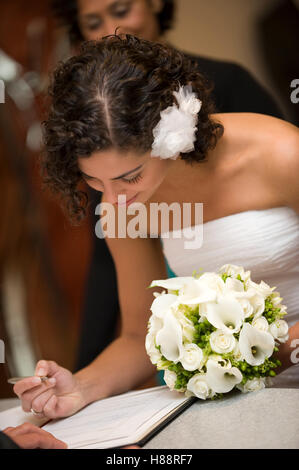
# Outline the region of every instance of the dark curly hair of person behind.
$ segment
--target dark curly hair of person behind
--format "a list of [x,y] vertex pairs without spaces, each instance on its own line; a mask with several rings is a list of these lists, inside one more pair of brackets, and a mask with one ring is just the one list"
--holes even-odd
[[[72,44],[78,44],[84,40],[79,27],[78,18],[78,11],[77,0],[51,0],[51,6],[54,13],[61,25],[66,26],[69,38]],[[161,35],[171,28],[174,20],[175,4],[175,0],[163,0],[163,9],[156,15]]]
[[88,41],[82,44],[80,53],[59,64],[51,77],[49,89],[50,106],[47,120],[43,121],[44,142],[45,146],[41,156],[41,168],[45,183],[55,193],[61,194],[73,222],[78,223],[85,216],[88,203],[88,195],[77,188],[83,180],[82,174],[78,166],[78,158],[87,158],[94,152],[114,148],[121,152],[133,151],[139,154],[143,154],[151,150],[153,142],[153,130],[159,121],[161,111],[175,103],[173,92],[178,90],[179,86],[190,85],[202,102],[202,106],[198,116],[198,121],[194,151],[179,156],[189,163],[199,162],[205,159],[208,151],[214,148],[223,131],[223,125],[212,120],[210,116],[214,111],[214,105],[210,98],[210,89],[207,80],[197,69],[197,64],[178,51],[168,46],[141,39],[131,35],[112,35],[97,41]]

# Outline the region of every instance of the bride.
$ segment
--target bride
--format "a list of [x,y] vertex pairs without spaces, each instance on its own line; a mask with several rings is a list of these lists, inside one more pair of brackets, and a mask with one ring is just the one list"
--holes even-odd
[[[272,117],[251,113],[214,114],[204,79],[191,61],[173,49],[128,35],[114,36],[83,44],[80,54],[59,65],[55,71],[51,88],[52,105],[45,127],[45,152],[42,162],[47,184],[55,192],[63,196],[71,217],[79,221],[84,215],[88,203],[86,194],[79,188],[82,180],[103,193],[103,201],[115,209],[115,217],[125,206],[127,210],[135,202],[143,204],[149,215],[151,203],[203,204],[203,245],[195,250],[184,250],[182,238],[164,237],[159,223],[157,230],[159,237],[153,237],[150,229],[139,238],[107,236],[107,242],[115,263],[122,317],[121,334],[88,366],[74,374],[52,361],[40,360],[36,367],[36,376],[22,380],[14,386],[14,391],[21,399],[24,410],[54,418],[71,415],[93,401],[130,390],[147,380],[155,371],[145,351],[145,338],[150,306],[153,300],[153,291],[146,288],[153,280],[167,278],[164,257],[177,276],[191,275],[194,270],[215,271],[224,264],[236,264],[250,270],[253,281],[261,280],[276,286],[288,308],[289,340],[280,347],[281,372],[274,380],[284,386],[298,386],[299,374],[291,359],[294,341],[299,337],[299,185],[299,131],[294,125]],[[173,220],[169,220],[169,234],[177,230]],[[190,226],[195,226],[197,222],[192,215]],[[49,380],[43,381],[37,376],[48,376]],[[126,196],[123,206],[120,195]]]

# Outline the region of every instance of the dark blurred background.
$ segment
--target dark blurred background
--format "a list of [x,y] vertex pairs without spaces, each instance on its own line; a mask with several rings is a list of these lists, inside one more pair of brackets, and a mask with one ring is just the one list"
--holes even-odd
[[71,226],[58,203],[51,195],[42,189],[37,158],[41,148],[41,122],[45,116],[45,94],[48,84],[48,73],[58,61],[70,53],[64,34],[58,31],[52,16],[48,1],[28,0],[1,1],[0,30],[0,76],[5,83],[5,103],[0,104],[0,181],[2,194],[0,240],[0,338],[5,342],[5,363],[0,365],[0,398],[13,396],[12,387],[5,384],[8,376],[31,375],[34,371],[36,360],[42,358],[50,358],[69,368],[73,367],[76,350],[87,265],[89,260],[91,227],[88,219],[79,227]]

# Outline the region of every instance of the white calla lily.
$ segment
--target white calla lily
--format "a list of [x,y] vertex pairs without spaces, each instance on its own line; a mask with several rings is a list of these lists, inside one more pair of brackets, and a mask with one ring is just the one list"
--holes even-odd
[[148,323],[148,332],[152,334],[156,334],[163,326],[163,319],[160,318],[152,315],[149,320]]
[[266,358],[268,358],[272,355],[275,345],[273,336],[270,333],[259,330],[248,323],[245,323],[243,326],[239,336],[239,346],[242,357],[247,363],[253,366],[257,366],[263,364]]
[[240,330],[244,316],[243,310],[239,303],[236,299],[227,296],[219,299],[218,303],[207,303],[206,306],[207,312],[206,316],[209,322],[215,327],[219,329],[228,334],[236,333]]
[[164,357],[170,361],[177,363],[181,358],[183,351],[183,346],[182,329],[180,324],[174,316],[171,311],[168,311],[165,317],[163,326],[157,334],[156,337],[156,344],[161,347],[161,352]]
[[240,280],[228,277],[225,282],[225,291],[232,294],[236,297],[240,297],[244,295],[244,285]]
[[161,280],[154,280],[150,285],[150,287],[161,287],[170,290],[178,290],[182,288],[184,284],[187,284],[195,279],[191,276],[186,276],[188,277],[175,277],[167,279]]
[[163,318],[166,314],[170,307],[179,305],[178,304],[178,296],[171,294],[164,294],[157,296],[153,302],[150,308],[154,316],[155,316],[159,318]]
[[238,368],[229,366],[222,366],[218,361],[208,359],[207,364],[207,371],[206,375],[208,384],[213,391],[217,393],[226,393],[232,390],[235,386],[241,382],[243,377],[242,374]]
[[216,292],[208,287],[197,279],[193,279],[193,280],[183,285],[180,290],[179,295],[179,303],[186,305],[192,305],[201,304],[207,302],[213,302],[216,298]]
[[223,295],[225,287],[225,284],[221,276],[213,272],[206,272],[200,276],[198,280],[200,284],[216,292],[217,295]]

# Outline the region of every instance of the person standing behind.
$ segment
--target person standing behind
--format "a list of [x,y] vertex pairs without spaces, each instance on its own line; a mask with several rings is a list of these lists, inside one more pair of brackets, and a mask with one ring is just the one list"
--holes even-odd
[[[172,27],[174,21],[175,7],[175,0],[52,0],[53,11],[60,22],[66,26],[70,41],[75,50],[79,47],[80,43],[85,40],[94,40],[116,33],[128,33],[144,39],[157,42],[165,42],[164,33]],[[93,250],[86,288],[85,301],[82,314],[82,324],[76,370],[79,370],[87,365],[104,350],[117,335],[118,327],[119,308],[115,269],[113,261],[104,239],[96,238],[94,233]],[[240,112],[249,112],[265,114],[280,118],[284,117],[275,102],[269,94],[244,67],[236,63],[212,59],[183,52],[197,62],[199,70],[206,76],[212,90],[211,95],[216,107],[216,111],[221,113]],[[95,215],[95,209],[101,200],[101,193],[89,188],[89,194],[91,202],[90,209]],[[94,215],[93,227],[99,218]],[[169,277],[174,274],[168,269]]]

